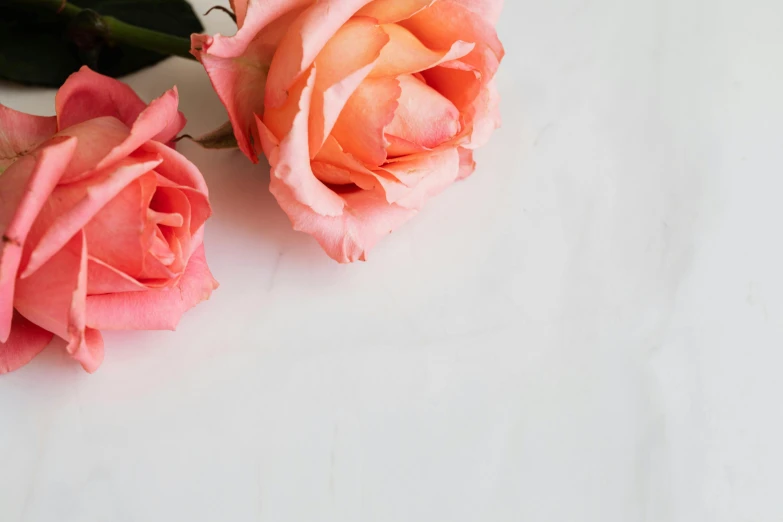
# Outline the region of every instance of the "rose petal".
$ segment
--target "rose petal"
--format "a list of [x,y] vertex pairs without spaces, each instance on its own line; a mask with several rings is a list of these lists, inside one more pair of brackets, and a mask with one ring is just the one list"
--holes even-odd
[[460,60],[479,70],[486,83],[493,77],[504,54],[503,47],[493,26],[462,5],[447,1],[438,1],[430,7],[399,23],[414,34],[426,45],[432,49],[447,49],[459,41],[473,42],[476,46],[473,51]]
[[[329,255],[340,262],[350,262],[365,258],[367,251],[381,238],[412,217],[416,211],[388,203],[383,195],[373,191],[366,190],[339,196],[319,182],[313,174],[308,157],[300,152],[307,150],[307,139],[306,124],[309,111],[309,100],[312,90],[312,78],[314,73],[310,73],[307,86],[298,93],[292,92],[289,99],[299,99],[299,111],[296,115],[289,134],[280,142],[259,118],[259,131],[264,149],[272,167],[270,190],[291,220],[295,229],[313,235]],[[339,206],[329,207],[334,199],[339,200]]]
[[63,179],[63,183],[74,183],[94,175],[99,164],[116,148],[129,138],[130,130],[127,126],[115,117],[105,116],[75,124],[57,134],[61,136],[68,136],[77,138],[78,144],[71,161],[67,166]]
[[16,111],[0,104],[0,174],[20,156],[29,152],[56,133],[56,117],[44,117],[31,115]]
[[312,235],[319,243],[329,256],[341,263],[347,263],[365,259],[367,253],[383,237],[387,235],[414,216],[416,211],[388,203],[383,196],[369,191],[363,191],[345,195],[344,199],[348,208],[341,216],[326,216],[316,213],[310,208],[298,202],[289,187],[281,183],[272,183],[271,190],[281,207],[289,217],[295,230]]
[[310,152],[311,158],[315,156],[332,130],[347,101],[370,72],[384,47],[389,41],[389,37],[372,18],[354,18],[341,27],[320,52],[315,62],[317,71],[315,87],[313,92],[309,130],[310,134]]
[[386,133],[426,148],[433,148],[455,136],[460,130],[460,112],[451,102],[425,83],[410,75],[403,75],[398,78],[401,90],[399,105],[392,121],[385,129]]
[[387,157],[386,148],[388,144],[384,136],[384,129],[393,121],[402,91],[398,80],[393,78],[369,78],[364,80],[349,99],[337,120],[332,133],[344,150],[368,165],[381,165]]
[[93,328],[105,330],[171,330],[175,329],[182,314],[200,302],[209,298],[212,291],[218,287],[208,268],[202,245],[197,248],[189,261],[184,274],[175,288],[167,288],[134,293],[113,294],[98,296],[88,296],[87,301],[87,324]]
[[266,85],[266,107],[279,107],[283,105],[294,82],[302,76],[314,62],[318,54],[329,40],[359,9],[369,2],[369,0],[320,0],[309,7],[295,20],[281,41],[276,51],[270,67]]
[[235,15],[238,28],[241,28],[244,22],[248,7],[248,0],[229,0],[230,6]]
[[439,92],[443,96],[453,103],[461,112],[469,109],[479,95],[482,87],[481,77],[479,73],[472,69],[462,69],[453,67],[459,63],[455,62],[435,67],[422,73],[428,85]]
[[68,341],[67,351],[89,372],[93,372],[99,366],[103,356],[102,347],[102,340],[99,333],[86,331],[84,321],[85,301],[86,297],[88,260],[85,234],[81,233],[75,237],[47,263],[29,278],[18,280],[14,300],[16,310],[30,321],[43,328]]
[[393,135],[385,134],[386,139],[389,144],[387,150],[388,158],[393,158],[426,152],[430,149],[419,144],[414,143]]
[[158,174],[157,179],[159,187],[170,187],[178,189],[181,193],[185,195],[189,201],[191,217],[190,222],[190,229],[191,235],[195,237],[199,229],[201,229],[207,219],[211,216],[212,212],[211,206],[206,195],[199,191],[188,187],[179,185]]
[[247,11],[247,24],[243,21],[237,34],[232,37],[200,35],[194,34],[191,39],[192,53],[203,65],[217,94],[227,110],[240,150],[255,164],[261,152],[254,115],[264,113],[264,94],[268,71],[276,48],[292,23],[313,0],[267,0],[262,2],[254,1],[248,6],[245,1],[239,11]]
[[236,34],[229,37],[218,35],[206,38],[196,38],[202,35],[193,35],[191,52],[198,58],[200,53],[207,52],[216,57],[229,58],[236,58],[244,54],[255,38],[274,22],[292,11],[300,10],[313,4],[315,0],[253,0],[248,2],[241,0],[244,5],[238,6],[240,15],[243,10],[245,14]]
[[76,147],[76,140],[72,138],[55,138],[32,154],[21,158],[0,176],[0,230],[2,230],[2,242],[0,242],[0,341],[5,341],[9,338],[12,318],[13,300],[16,279],[22,256],[22,251],[32,226],[60,178]]
[[84,228],[90,245],[90,255],[131,276],[138,278],[143,270],[144,259],[156,227],[153,223],[148,222],[146,213],[156,189],[156,173],[148,171],[127,185],[112,199],[97,212]]
[[[130,184],[143,175],[150,172],[163,161],[159,158],[149,156],[145,158],[127,158],[98,176],[96,180],[90,180],[81,186],[71,185],[62,189],[71,192],[77,191],[84,194],[82,199],[68,211],[60,215],[48,229],[35,247],[21,278],[27,278],[45,263],[78,233],[111,201],[115,198]],[[91,229],[94,234],[98,229],[96,224]]]
[[458,150],[460,161],[460,169],[458,177],[459,180],[463,180],[472,175],[476,167],[476,163],[473,158],[473,151],[465,148],[460,147]]
[[189,160],[183,155],[177,151],[157,141],[149,141],[140,148],[145,151],[156,155],[162,158],[163,163],[156,168],[156,172],[177,185],[193,188],[207,196],[209,195],[208,187],[199,169]]
[[58,91],[55,97],[55,104],[57,116],[58,129],[63,130],[74,125],[99,117],[108,116],[117,118],[129,128],[147,106],[129,86],[119,81],[97,73],[84,66],[79,71],[71,75]]
[[13,317],[10,338],[5,342],[0,342],[0,374],[12,372],[26,365],[46,347],[53,338],[53,334],[35,325],[16,312]]
[[[162,263],[176,273],[181,273],[185,266],[187,259],[182,257],[182,252],[190,252],[191,233],[190,229],[191,211],[189,199],[177,188],[158,186],[150,206],[155,211],[172,214],[179,214],[183,219],[181,227],[157,226],[162,233],[170,252],[174,254],[174,259],[168,262],[159,257]],[[143,273],[141,277],[155,277]]]
[[174,263],[176,259],[176,256],[170,247],[165,237],[163,237],[162,233],[159,229],[153,238],[152,244],[150,248],[149,253],[156,257],[163,265],[168,267]]
[[389,43],[383,48],[379,59],[370,75],[371,77],[394,76],[419,72],[431,68],[444,62],[461,58],[470,53],[476,44],[457,41],[446,51],[434,51],[429,49],[412,33],[406,29],[396,24],[387,24],[382,26],[383,30],[390,38]]
[[436,0],[374,0],[362,8],[357,13],[358,16],[367,16],[377,19],[379,23],[386,24],[397,22],[406,19],[433,4]]
[[88,255],[88,279],[87,295],[97,295],[113,293],[127,292],[146,291],[147,287],[135,279],[100,260]]
[[503,0],[440,0],[443,1],[459,4],[480,16],[490,25],[495,26],[499,20],[503,5]]
[[[317,156],[314,164],[329,165],[331,174],[335,176],[347,177],[352,183],[365,190],[374,191],[385,196],[387,202],[392,203],[410,191],[389,173],[381,169],[373,171],[368,169],[364,164],[354,158],[342,149],[334,137],[330,136]],[[314,166],[313,170],[318,174]]]
[[[300,80],[292,91],[284,107],[267,111],[264,118],[278,128],[276,136],[257,116],[262,144],[272,167],[271,184],[280,183],[287,185],[299,202],[311,208],[316,212],[323,215],[338,215],[343,211],[344,201],[315,177],[312,173],[308,151],[308,123],[310,111],[310,104],[316,73],[312,68],[310,74]],[[265,134],[273,134],[279,142],[279,146],[271,146],[271,141]]]
[[105,168],[129,155],[150,140],[166,143],[170,141],[184,128],[186,121],[183,115],[177,110],[179,101],[176,86],[150,103],[148,107],[144,109],[132,125],[128,138],[115,148],[97,165],[97,169]]
[[445,150],[433,152],[422,157],[407,161],[402,161],[387,165],[383,168],[399,179],[412,178],[417,180],[413,186],[413,190],[395,202],[399,206],[412,209],[420,209],[427,200],[437,195],[456,180],[460,172],[460,156],[456,148],[450,148]]

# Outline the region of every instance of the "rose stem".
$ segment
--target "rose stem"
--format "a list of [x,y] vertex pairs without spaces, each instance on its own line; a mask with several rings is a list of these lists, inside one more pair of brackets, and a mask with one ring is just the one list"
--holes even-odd
[[[112,42],[125,44],[166,55],[178,56],[189,59],[196,60],[190,53],[191,45],[189,39],[171,35],[128,24],[110,16],[102,16],[98,15],[93,26]],[[18,0],[26,6],[41,6],[55,11],[67,18],[74,18],[87,10],[61,0]]]

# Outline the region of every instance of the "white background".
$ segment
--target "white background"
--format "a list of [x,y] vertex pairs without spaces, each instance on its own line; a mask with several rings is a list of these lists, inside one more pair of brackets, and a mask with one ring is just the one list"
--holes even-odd
[[[106,362],[92,377],[56,350],[49,350],[21,371],[0,378],[0,520],[7,521],[136,521],[641,522],[777,522],[783,519],[783,407],[783,246],[783,4],[778,0],[508,0],[499,28],[508,53],[499,78],[504,126],[478,155],[478,172],[428,205],[418,218],[381,243],[365,265],[339,266],[325,256],[312,238],[294,232],[268,192],[268,167],[251,165],[237,152],[205,152],[186,142],[180,149],[201,167],[211,187],[215,213],[206,233],[208,261],[222,285],[211,300],[185,316],[178,333],[108,333]],[[193,135],[225,122],[225,114],[198,64],[176,59],[126,79],[148,101],[177,83]],[[53,114],[53,92],[0,85],[1,103],[37,114]],[[229,19],[215,12],[205,20],[208,31],[232,32]],[[194,2],[203,13],[211,1]]]

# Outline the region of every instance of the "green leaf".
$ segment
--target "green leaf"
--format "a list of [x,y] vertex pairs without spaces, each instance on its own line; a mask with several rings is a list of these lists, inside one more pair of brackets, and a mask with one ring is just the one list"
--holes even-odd
[[[120,77],[161,62],[166,56],[150,51],[96,39],[93,45],[85,46],[84,39],[80,40],[81,47],[77,46],[73,28],[74,20],[39,8],[34,10],[12,4],[3,8],[3,15],[0,21],[0,78],[33,85],[59,87],[69,75],[85,65],[111,77]],[[202,32],[203,28],[197,16],[186,0],[72,0],[71,3],[81,8],[92,9],[101,15],[113,17],[126,23],[180,37],[189,38],[192,33]]]

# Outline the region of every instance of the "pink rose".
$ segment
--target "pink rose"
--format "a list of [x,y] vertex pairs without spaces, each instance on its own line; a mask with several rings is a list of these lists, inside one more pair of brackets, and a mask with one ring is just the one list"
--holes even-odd
[[100,329],[173,329],[184,312],[209,296],[216,285],[207,267],[202,244],[203,225],[211,213],[206,183],[196,167],[167,145],[185,125],[185,119],[177,110],[178,96],[175,88],[146,106],[128,86],[84,68],[70,77],[56,95],[56,117],[31,116],[0,106],[0,272],[0,373],[12,371],[31,361],[55,335],[67,341],[67,351],[89,372],[95,371],[103,360],[103,342]]
[[485,143],[499,123],[498,102],[493,80],[504,52],[495,30],[503,0],[233,0],[239,28],[234,37],[193,35],[193,52],[203,64],[230,117],[241,150],[254,161],[262,151],[272,165],[271,190],[297,230],[312,234],[332,258],[344,263],[362,259],[378,240],[414,216],[424,202],[458,179],[471,175],[474,169],[472,150]]

